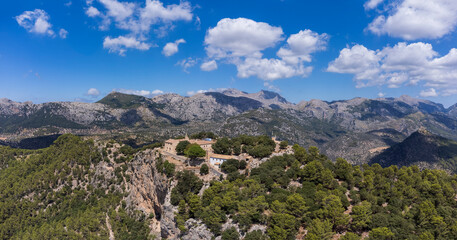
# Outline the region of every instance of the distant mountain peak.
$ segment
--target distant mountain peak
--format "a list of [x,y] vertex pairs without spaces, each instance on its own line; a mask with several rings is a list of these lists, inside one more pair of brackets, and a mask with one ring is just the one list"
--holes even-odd
[[13,101],[7,98],[0,98],[0,103],[6,104],[14,102]]
[[261,96],[265,99],[272,99],[277,98],[277,100],[283,103],[288,103],[288,101],[278,93],[276,92],[266,90],[262,90],[259,92]]
[[113,91],[97,102],[98,103],[104,104],[110,107],[115,108],[132,108],[138,106],[142,103],[146,101],[146,97],[141,96],[137,95],[127,94],[114,91]]
[[248,93],[234,88],[230,88],[228,89],[227,89],[221,92],[222,93],[226,95],[239,95],[248,94]]

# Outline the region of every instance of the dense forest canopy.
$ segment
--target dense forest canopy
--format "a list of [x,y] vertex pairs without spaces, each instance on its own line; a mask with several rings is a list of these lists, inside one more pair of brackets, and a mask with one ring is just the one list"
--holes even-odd
[[[221,234],[223,238],[230,239],[233,229],[222,230],[221,226],[230,218],[239,226],[239,230],[242,236],[254,225],[264,225],[268,227],[265,234],[257,232],[246,236],[250,238],[252,234],[258,235],[254,239],[294,239],[300,233],[306,239],[331,239],[337,232],[346,234],[340,239],[360,239],[362,235],[368,233],[371,239],[457,239],[456,198],[457,178],[439,170],[427,170],[421,171],[415,166],[398,169],[395,165],[384,169],[379,164],[358,166],[352,166],[339,157],[334,164],[316,148],[312,147],[308,150],[296,145],[294,155],[275,156],[249,172],[245,170],[238,170],[235,163],[230,162],[226,168],[230,170],[225,181],[212,181],[210,187],[203,192],[202,196],[195,195],[200,191],[194,187],[203,185],[197,177],[178,178],[178,184],[172,194],[177,198],[174,202],[179,208],[176,218],[178,223],[183,223],[189,218],[201,219],[215,235]],[[304,228],[308,232],[304,236]]]

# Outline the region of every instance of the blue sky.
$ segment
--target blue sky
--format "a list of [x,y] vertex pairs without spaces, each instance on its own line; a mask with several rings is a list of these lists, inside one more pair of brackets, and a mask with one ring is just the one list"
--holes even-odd
[[174,92],[185,96],[200,91],[234,88],[249,92],[267,89],[277,91],[292,102],[316,98],[330,101],[358,97],[375,98],[379,96],[396,97],[405,94],[443,103],[446,107],[457,102],[457,50],[453,50],[457,45],[457,3],[447,0],[371,0],[367,1],[357,0],[338,1],[332,0],[311,1],[295,0],[205,1],[149,0],[145,1],[101,0],[59,0],[35,1],[6,1],[0,12],[0,96],[17,101],[95,101],[113,90],[152,96],[159,93]]

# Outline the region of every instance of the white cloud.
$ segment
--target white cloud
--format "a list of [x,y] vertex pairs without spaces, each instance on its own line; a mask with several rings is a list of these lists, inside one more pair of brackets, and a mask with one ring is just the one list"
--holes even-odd
[[72,1],[70,1],[64,4],[66,7],[70,7],[72,5]]
[[66,30],[62,28],[61,30],[60,28],[59,34],[60,38],[65,39],[67,38],[68,32],[67,30],[66,32]]
[[[453,0],[395,0],[393,4],[388,4],[384,13],[378,16],[369,24],[368,29],[372,32],[379,35],[386,34],[395,37],[402,38],[406,40],[427,39],[435,39],[440,38],[454,30],[457,24],[457,1]],[[377,0],[370,0],[365,5],[366,9],[370,9],[377,6]]]
[[378,95],[378,97],[382,98],[386,95],[384,93],[380,92],[376,95]]
[[205,37],[205,49],[209,60],[200,67],[205,71],[216,69],[218,60],[236,65],[238,72],[237,76],[240,78],[246,78],[254,76],[267,81],[270,81],[282,78],[288,78],[296,76],[305,77],[312,71],[312,67],[305,67],[304,62],[311,62],[311,54],[318,51],[325,50],[328,39],[327,34],[319,34],[309,30],[304,30],[290,36],[287,40],[287,44],[281,47],[277,53],[278,58],[263,58],[263,51],[273,47],[284,40],[282,28],[244,18],[231,19],[226,18],[219,21],[216,27],[209,29]]
[[198,90],[196,91],[187,91],[187,95],[190,96],[197,95],[195,94],[205,93],[209,91],[207,90]]
[[[408,44],[406,43],[399,43],[393,47],[386,47],[381,50],[370,50],[361,45],[356,45],[350,48],[348,47],[341,50],[339,57],[330,63],[327,69],[330,72],[353,74],[357,87],[363,87],[379,85],[386,85],[390,88],[396,88],[407,85],[416,85],[420,83],[432,89],[437,93],[435,89],[443,89],[442,95],[452,95],[457,87],[457,49],[451,49],[447,55],[440,57],[438,53],[434,51],[432,45],[420,42]],[[431,90],[424,92],[430,94]]]
[[269,90],[277,92],[280,92],[280,89],[277,87],[268,82],[264,82],[264,87],[265,87]]
[[240,18],[234,19],[226,18],[221,20],[217,24],[217,26],[208,30],[205,39],[206,51],[209,57],[214,58],[237,57],[255,56],[260,57],[262,56],[261,51],[265,49],[273,46],[282,40],[283,30],[279,27],[275,27],[263,22],[256,22],[252,20],[244,18]]
[[319,35],[319,34],[307,29],[300,32],[296,34],[292,34],[287,40],[287,46],[280,48],[277,54],[278,56],[288,63],[297,64],[301,62],[311,62],[311,54],[315,52],[325,50],[328,40],[328,35],[324,33]]
[[129,17],[134,13],[135,5],[134,3],[124,2],[120,2],[116,0],[99,0],[104,6],[107,10],[107,15],[111,17],[112,17],[118,21],[121,21]]
[[100,11],[96,8],[92,6],[91,5],[88,9],[87,7],[86,14],[87,16],[91,17],[95,17],[101,15]]
[[186,42],[184,39],[180,39],[173,42],[167,43],[164,47],[162,53],[164,55],[168,57],[173,55],[177,53],[178,52],[178,48],[179,44],[183,43],[187,43]]
[[97,19],[100,21],[99,30],[108,30],[112,22],[114,22],[115,27],[119,29],[128,31],[127,36],[137,39],[141,41],[145,41],[150,37],[149,33],[153,27],[155,33],[160,37],[165,36],[168,32],[174,28],[174,22],[181,21],[191,21],[193,18],[192,7],[190,3],[186,1],[182,1],[178,4],[172,4],[165,6],[160,0],[146,0],[144,5],[135,2],[123,2],[116,0],[98,0],[103,7],[97,8],[93,6],[94,1],[86,1],[87,4],[86,15]]
[[357,87],[361,87],[373,85],[376,85],[379,77],[380,69],[380,58],[376,51],[372,51],[361,45],[356,45],[351,48],[346,48],[341,51],[339,57],[330,63],[328,67],[327,71],[331,72],[342,73],[355,74],[354,78],[357,83]]
[[132,37],[119,36],[118,38],[105,37],[103,44],[103,48],[109,49],[109,52],[117,52],[120,56],[125,56],[125,51],[129,48],[141,50],[149,50],[151,47],[151,45],[147,43],[139,41],[136,38]]
[[26,11],[24,12],[20,15],[15,17],[16,20],[19,25],[24,28],[29,32],[33,33],[46,35],[53,36],[55,35],[54,31],[52,30],[52,26],[49,22],[49,16],[44,10],[38,9],[33,10],[35,11]]
[[170,22],[182,20],[187,21],[191,21],[193,17],[192,8],[189,2],[185,1],[181,1],[179,5],[175,4],[167,5],[169,6],[164,7],[163,3],[158,0],[146,0],[146,4],[145,8],[141,9],[141,18],[148,24],[152,24],[160,21],[165,22]]
[[184,72],[189,73],[188,68],[190,68],[194,66],[198,63],[199,59],[194,59],[190,57],[186,59],[176,62],[178,63],[175,64],[181,66]]
[[206,90],[187,91],[186,95],[191,96],[198,94],[210,92],[222,92],[228,89],[226,88],[219,88],[213,89],[215,88],[211,88]]
[[257,77],[264,80],[270,81],[283,78],[288,78],[296,76],[300,76],[305,77],[309,75],[312,71],[312,67],[306,67],[300,64],[296,65],[291,65],[286,62],[279,59],[251,58],[246,58],[243,62],[237,65],[238,75],[236,75],[240,78],[247,78],[253,76]]
[[152,91],[146,90],[140,90],[122,89],[113,89],[113,91],[114,91],[126,94],[136,95],[146,97],[152,97],[165,93],[161,90],[159,90],[157,89]]
[[373,9],[375,8],[385,0],[369,0],[364,4],[364,8],[367,10]]
[[86,95],[94,97],[98,97],[100,94],[99,90],[95,88],[91,88],[87,91]]
[[218,67],[217,62],[214,60],[209,60],[211,61],[207,61],[201,64],[200,69],[204,71],[212,71],[217,69]]
[[431,88],[427,90],[423,90],[420,92],[420,96],[423,97],[434,97],[438,96],[438,95],[435,89],[433,88]]

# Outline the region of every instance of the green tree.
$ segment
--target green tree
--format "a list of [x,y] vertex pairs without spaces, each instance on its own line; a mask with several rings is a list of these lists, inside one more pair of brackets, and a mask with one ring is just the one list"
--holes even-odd
[[182,199],[187,199],[189,193],[194,193],[194,194],[198,193],[203,185],[203,181],[200,180],[193,172],[185,170],[186,171],[179,172],[177,173],[176,178],[178,182],[176,186],[172,189],[171,196],[171,202],[173,205],[177,205]]
[[390,230],[389,228],[385,227],[378,227],[380,228],[375,228],[370,231],[369,234],[369,239],[372,240],[390,240],[392,239],[394,235]]
[[353,183],[353,176],[352,174],[353,170],[352,165],[348,163],[345,159],[341,158],[337,158],[336,160],[335,167],[335,173],[338,179],[339,178],[340,180],[344,180],[351,184]]
[[248,198],[247,200],[239,202],[238,207],[238,213],[235,217],[235,220],[241,225],[239,226],[245,230],[249,230],[248,229],[252,223],[259,223],[262,219],[264,210],[267,209],[268,205],[266,201],[264,196],[260,196],[253,198]]
[[207,164],[202,164],[202,166],[200,168],[200,175],[207,175],[209,172],[209,168]]
[[253,147],[248,151],[248,154],[256,158],[264,158],[270,156],[274,150],[274,147],[273,147],[266,145],[257,145]]
[[427,232],[423,232],[421,235],[420,234],[418,239],[421,240],[434,240],[435,238],[430,232],[426,231]]
[[184,155],[184,153],[186,149],[190,143],[190,142],[186,140],[184,141],[180,141],[177,145],[175,149],[178,155]]
[[203,149],[197,144],[190,144],[184,152],[187,157],[191,159],[196,159],[202,157],[203,157],[206,155],[206,151]]
[[239,240],[239,234],[235,227],[230,227],[232,228],[229,228],[224,231],[223,231],[221,236],[222,240]]
[[270,222],[270,226],[267,231],[269,236],[273,240],[285,240],[294,237],[296,233],[298,226],[298,224],[294,216],[284,213],[274,213],[271,217]]
[[280,144],[280,149],[286,149],[287,148],[289,143],[287,142],[289,141],[281,141]]
[[332,225],[333,225],[329,220],[313,219],[308,228],[308,234],[306,238],[307,239],[316,239],[327,240],[332,238],[333,234],[332,229]]
[[351,225],[353,230],[357,231],[361,231],[367,228],[371,223],[372,218],[371,203],[367,201],[364,201],[360,203],[360,205],[353,206],[351,215],[353,220]]
[[296,193],[287,197],[286,203],[286,207],[287,211],[289,214],[294,216],[299,219],[303,218],[308,208],[305,201],[301,195],[297,193]]
[[260,230],[254,230],[256,231],[252,231],[247,233],[246,234],[244,238],[244,240],[266,240],[269,238],[263,234]]
[[220,154],[229,155],[232,153],[231,144],[230,140],[228,138],[224,137],[219,139],[212,145],[213,150],[216,154]]
[[296,144],[292,147],[294,151],[294,155],[296,159],[302,163],[307,163],[307,153],[306,149],[302,147],[297,144]]
[[189,213],[190,217],[197,217],[197,219],[200,215],[202,210],[202,205],[201,200],[199,196],[193,193],[192,192],[189,196],[188,204],[189,206]]
[[228,160],[223,162],[221,165],[221,170],[226,173],[231,173],[237,171],[240,167],[240,161],[239,161],[235,159],[228,159]]
[[333,195],[329,195],[323,199],[322,202],[322,212],[325,218],[330,220],[334,227],[335,228],[341,227],[347,225],[349,221],[349,216],[345,214],[344,213],[345,209],[343,207],[341,200],[338,196]]

